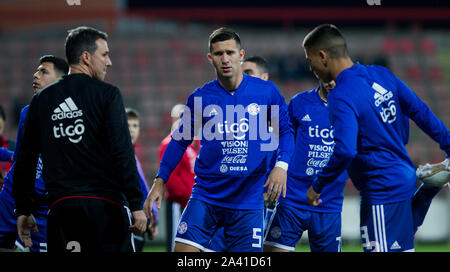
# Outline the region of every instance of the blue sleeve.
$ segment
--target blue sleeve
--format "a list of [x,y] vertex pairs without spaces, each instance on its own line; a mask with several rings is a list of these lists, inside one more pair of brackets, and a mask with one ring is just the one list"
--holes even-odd
[[431,110],[409,87],[399,79],[396,77],[397,82],[399,101],[402,111],[411,119],[416,123],[419,128],[440,145],[440,148],[446,153],[446,157],[450,157],[450,132],[442,121],[436,117],[436,116]]
[[2,147],[0,147],[0,161],[3,161],[12,162],[11,158],[14,153],[14,152],[11,151]]
[[292,125],[290,121],[288,107],[285,100],[276,86],[274,85],[275,90],[272,105],[276,105],[279,107],[278,114],[271,114],[271,118],[272,126],[275,132],[277,131],[276,125],[279,125],[278,130],[279,142],[276,161],[281,161],[289,163],[293,153],[294,148],[294,136],[293,129]]
[[316,175],[312,184],[313,189],[318,193],[320,193],[325,185],[326,184],[336,179],[342,172],[348,168],[351,162],[357,153],[357,138],[359,125],[357,119],[357,112],[355,108],[351,103],[350,100],[345,97],[333,95],[330,93],[328,97],[328,102],[330,114],[330,120],[334,130],[334,139],[335,143],[334,150],[326,166]]
[[29,106],[27,105],[22,109],[20,113],[20,117],[19,121],[17,134],[16,139],[16,145],[14,153],[15,153],[13,160],[13,162],[16,160],[17,154],[21,144],[21,140],[25,121],[28,111]]
[[[39,93],[34,95],[30,104],[29,108],[22,110],[21,117],[21,122],[19,125],[19,131],[17,137],[16,150],[14,158],[15,168],[13,175],[13,186],[12,190],[14,199],[16,204],[16,210],[20,213],[26,215],[31,214],[33,199],[33,194],[35,190],[36,168],[39,158],[39,145],[40,137],[38,121],[37,119],[39,115],[38,101]],[[25,113],[29,111],[30,114]],[[22,129],[20,126],[22,123]]]
[[172,139],[165,150],[162,158],[160,164],[158,172],[156,176],[162,178],[166,182],[167,182],[172,172],[176,167],[179,163],[183,156],[187,148],[192,142],[197,129],[201,123],[201,116],[196,116],[195,113],[202,113],[201,109],[194,110],[194,95],[189,95],[187,103],[185,109],[181,117],[181,120],[178,129],[172,133]]

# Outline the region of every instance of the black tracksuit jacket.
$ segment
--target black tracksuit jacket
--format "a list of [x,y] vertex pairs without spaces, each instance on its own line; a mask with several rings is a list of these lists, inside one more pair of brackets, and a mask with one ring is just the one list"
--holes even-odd
[[21,147],[17,155],[14,175],[13,192],[16,203],[16,209],[19,214],[30,214],[32,208],[34,183],[38,158],[40,153],[43,161],[43,176],[48,194],[48,206],[62,198],[73,196],[81,196],[105,198],[126,205],[133,211],[142,209],[142,201],[143,197],[140,189],[138,174],[121,93],[117,87],[92,78],[85,74],[71,74],[64,76],[56,82],[48,86],[34,96],[30,105],[23,132]]

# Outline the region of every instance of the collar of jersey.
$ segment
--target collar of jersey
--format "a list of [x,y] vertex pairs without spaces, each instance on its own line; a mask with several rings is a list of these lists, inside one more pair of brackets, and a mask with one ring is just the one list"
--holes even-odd
[[353,66],[350,67],[345,69],[342,71],[341,72],[337,77],[335,81],[336,85],[338,85],[338,82],[341,81],[342,76],[345,74],[350,72],[350,73],[355,71],[361,67],[361,64],[359,62],[355,62]]
[[244,90],[247,85],[249,76],[244,73],[243,74],[243,78],[237,89],[232,93],[221,85],[217,78],[216,77],[215,82],[219,89],[220,89],[226,93],[226,94],[231,96],[236,95],[240,93]]

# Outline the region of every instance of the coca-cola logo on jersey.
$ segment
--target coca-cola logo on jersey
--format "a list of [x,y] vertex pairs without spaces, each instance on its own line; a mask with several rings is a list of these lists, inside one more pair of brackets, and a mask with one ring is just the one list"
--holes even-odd
[[234,164],[242,164],[246,163],[247,157],[247,155],[239,155],[231,156],[227,155],[222,159],[221,163]]
[[307,162],[307,166],[316,167],[324,168],[322,167],[326,166],[327,162],[328,162],[328,158],[326,159],[321,160],[317,160],[313,158],[310,158]]

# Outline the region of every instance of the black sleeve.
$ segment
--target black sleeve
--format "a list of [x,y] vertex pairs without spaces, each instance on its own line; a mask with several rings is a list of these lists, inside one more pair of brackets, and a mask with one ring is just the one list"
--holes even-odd
[[112,166],[116,173],[125,195],[131,211],[141,210],[143,196],[140,189],[139,178],[134,154],[134,150],[132,145],[122,96],[119,89],[113,87],[111,101],[107,106],[106,115],[106,123],[107,139],[109,143],[113,164]]
[[37,166],[40,150],[39,152],[40,134],[38,121],[39,123],[38,95],[35,95],[29,107],[28,112],[23,129],[23,134],[21,138],[20,148],[16,152],[16,158],[13,176],[13,195],[16,205],[16,209],[19,214],[30,215],[32,208],[32,197],[34,190],[34,186],[36,175],[36,164]]

